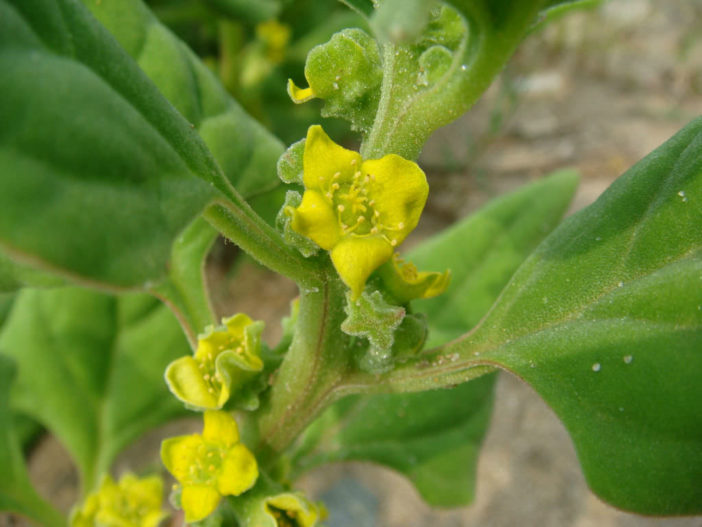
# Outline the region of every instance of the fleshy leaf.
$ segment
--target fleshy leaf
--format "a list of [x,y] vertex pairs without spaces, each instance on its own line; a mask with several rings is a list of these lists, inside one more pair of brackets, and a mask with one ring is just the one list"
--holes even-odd
[[175,319],[165,306],[145,295],[132,294],[115,297],[72,288],[49,290],[23,290],[18,294],[10,316],[0,334],[0,350],[15,359],[18,366],[18,377],[12,393],[14,407],[40,422],[59,438],[79,466],[84,491],[92,490],[121,449],[149,429],[183,413],[182,405],[170,395],[163,380],[163,371],[170,360],[191,351]]
[[524,263],[474,335],[446,347],[445,353],[479,354],[482,361],[510,369],[534,387],[562,419],[573,438],[588,483],[599,496],[618,507],[646,514],[699,514],[702,510],[702,424],[697,403],[702,396],[702,228],[702,119],[697,119],[619,178],[594,204],[565,221]]
[[[82,0],[92,13],[115,37],[165,96],[198,132],[228,179],[243,196],[247,198],[273,189],[280,184],[275,176],[276,161],[284,149],[282,143],[245,112],[228,93],[215,76],[187,47],[159,22],[140,0]],[[220,0],[224,3],[242,4],[231,0]]]
[[104,28],[78,2],[45,0],[33,2],[3,0],[0,4],[1,33],[0,63],[3,73],[0,83],[0,121],[2,128],[0,144],[0,244],[5,255],[23,264],[85,282],[115,287],[140,287],[164,277],[172,241],[216,194],[212,184],[224,188],[228,185],[204,143]]

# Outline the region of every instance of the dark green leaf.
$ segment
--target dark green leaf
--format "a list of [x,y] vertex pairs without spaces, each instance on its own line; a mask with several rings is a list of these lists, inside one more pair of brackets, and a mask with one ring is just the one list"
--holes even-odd
[[[80,3],[70,0],[2,0],[0,4],[0,130],[0,247],[14,260],[90,283],[122,287],[136,287],[163,278],[173,240],[215,194],[212,184],[226,190],[227,183],[200,137],[163,97],[128,56]],[[134,30],[131,46],[144,44]]]
[[618,507],[646,514],[700,514],[702,510],[702,421],[698,408],[702,397],[702,182],[702,119],[697,119],[618,179],[593,205],[570,218],[549,237],[521,267],[479,328],[466,338],[444,347],[444,353],[461,355],[455,371],[470,365],[495,364],[508,368],[532,385],[546,400],[564,422],[572,436],[588,482],[597,495]]
[[[0,251],[0,294],[15,291],[23,287],[50,287],[66,284],[62,278],[16,263],[4,255]],[[0,325],[2,320],[1,313],[0,315]],[[0,306],[0,313],[3,312]]]
[[13,392],[13,407],[39,421],[60,439],[76,461],[82,474],[84,491],[90,490],[120,450],[147,430],[183,412],[183,407],[169,393],[163,380],[164,367],[173,359],[191,352],[176,321],[166,307],[150,296],[133,294],[116,297],[70,288],[49,290],[23,290],[18,295],[11,314],[0,336],[0,350],[14,358],[18,366],[18,377]]
[[245,112],[231,97],[213,74],[193,53],[150,13],[140,0],[83,0],[87,7],[114,36],[173,105],[198,131],[227,177],[244,197],[251,197],[273,189],[280,184],[276,176],[276,162],[284,150],[283,144]]
[[60,527],[66,524],[61,515],[39,497],[29,479],[19,444],[14,433],[13,416],[9,407],[9,393],[15,370],[14,366],[9,358],[0,355],[0,468],[0,511],[8,511],[23,515],[47,527]]

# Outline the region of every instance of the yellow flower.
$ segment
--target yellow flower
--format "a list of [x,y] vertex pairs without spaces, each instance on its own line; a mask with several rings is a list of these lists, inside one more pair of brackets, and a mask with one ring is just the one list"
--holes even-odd
[[332,261],[341,278],[351,290],[353,298],[358,298],[369,275],[392,256],[394,250],[417,225],[428,195],[428,187],[424,173],[415,163],[391,153],[380,159],[364,161],[358,153],[346,149],[334,143],[319,125],[309,127],[303,158],[303,180],[305,191],[299,207],[288,212],[292,215],[291,226],[293,230],[311,239],[324,249],[330,251]]
[[404,262],[396,252],[390,261],[379,268],[378,273],[388,291],[399,301],[404,304],[414,299],[435,297],[444,292],[450,283],[451,276],[450,269],[442,273],[436,272],[418,272],[415,265],[409,262]]
[[205,334],[199,337],[195,355],[182,357],[170,363],[166,369],[165,378],[171,392],[178,398],[189,405],[198,409],[220,409],[235,391],[242,386],[263,369],[263,363],[260,357],[260,335],[263,326],[263,322],[253,322],[247,315],[240,313],[222,320],[222,328],[208,327]]
[[302,494],[289,492],[267,497],[264,501],[264,508],[266,513],[273,521],[270,527],[315,527],[319,521],[326,519],[327,515],[327,511],[322,504],[315,504],[306,499]]
[[140,479],[130,473],[126,473],[117,484],[108,474],[103,477],[99,490],[89,495],[86,499],[82,508],[74,511],[71,518],[72,527],[152,527],[157,527],[166,514],[161,508],[163,492],[163,484],[160,477],[154,476]]
[[275,64],[281,63],[284,58],[286,49],[291,36],[291,30],[289,26],[281,23],[276,20],[273,19],[260,23],[256,27],[256,35],[259,40],[264,43],[268,59]]
[[239,442],[238,426],[230,414],[220,411],[205,411],[204,416],[204,427],[202,435],[196,434],[165,439],[161,446],[161,457],[165,466],[182,486],[181,503],[187,522],[198,521],[208,516],[216,509],[221,496],[228,495],[238,496],[252,487],[258,478],[258,468],[255,458],[248,448]]

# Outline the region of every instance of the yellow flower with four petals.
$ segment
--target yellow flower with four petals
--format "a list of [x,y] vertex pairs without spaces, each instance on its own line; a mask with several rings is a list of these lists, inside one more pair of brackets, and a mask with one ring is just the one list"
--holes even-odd
[[202,435],[196,434],[165,439],[161,446],[161,458],[165,466],[182,486],[180,502],[187,522],[199,521],[210,515],[216,508],[222,496],[229,495],[238,496],[252,487],[258,478],[258,466],[255,458],[246,446],[240,443],[237,423],[229,413],[219,411],[205,411],[204,416],[204,426]]
[[351,290],[353,298],[358,298],[370,274],[391,257],[395,249],[417,225],[428,195],[428,186],[425,175],[418,165],[397,155],[389,154],[380,159],[363,160],[359,153],[345,149],[332,141],[319,125],[314,125],[308,130],[303,157],[303,181],[305,189],[301,203],[297,208],[286,211],[292,216],[291,225],[292,229],[317,243],[321,248],[330,251],[331,259],[340,277]]

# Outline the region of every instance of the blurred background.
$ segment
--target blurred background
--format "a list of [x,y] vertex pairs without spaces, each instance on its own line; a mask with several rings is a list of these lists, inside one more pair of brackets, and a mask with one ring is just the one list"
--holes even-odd
[[[428,177],[432,193],[419,226],[406,243],[411,245],[471,213],[492,198],[560,168],[575,167],[583,176],[571,212],[590,204],[620,174],[702,112],[702,0],[611,0],[565,16],[531,34],[484,97],[467,115],[432,135],[419,160]],[[429,510],[408,482],[390,470],[363,463],[336,464],[305,475],[299,485],[329,506],[331,527],[493,527],[512,526],[566,527],[702,526],[702,518],[645,518],[616,510],[598,500],[586,487],[571,441],[555,415],[529,387],[508,374],[500,374],[492,423],[479,462],[475,503],[469,508],[446,511]],[[319,100],[298,106],[291,103],[284,88],[288,77],[305,86],[303,71],[306,52],[343,27],[364,26],[357,16],[335,0],[295,0],[278,12],[273,1],[151,0],[150,4],[158,16],[205,60],[247,110],[288,144],[303,137],[309,124],[322,122],[332,137],[353,148],[357,140],[342,121],[320,119]],[[274,344],[280,333],[278,320],[287,314],[296,287],[238,254],[233,245],[217,244],[207,264],[212,295],[220,315],[241,311],[267,321],[266,340]],[[61,445],[49,437],[39,437],[29,451],[31,475],[42,493],[66,511],[76,498],[77,477]],[[155,463],[160,437],[199,427],[199,423],[179,422],[148,436],[122,455],[118,466],[136,468]],[[0,514],[0,526],[19,525],[16,520]]]

